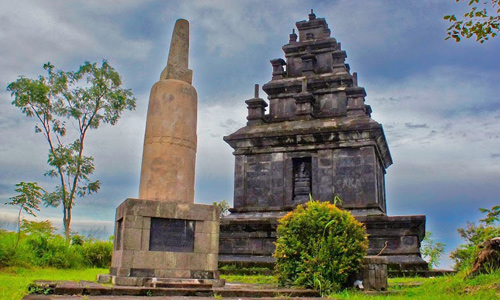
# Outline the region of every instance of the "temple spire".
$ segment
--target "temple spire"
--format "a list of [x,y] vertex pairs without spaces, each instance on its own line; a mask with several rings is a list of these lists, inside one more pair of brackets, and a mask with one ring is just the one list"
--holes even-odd
[[169,79],[176,79],[192,84],[192,70],[188,69],[189,43],[189,22],[184,19],[178,19],[175,24],[172,36],[168,59],[167,65],[160,75],[160,80]]

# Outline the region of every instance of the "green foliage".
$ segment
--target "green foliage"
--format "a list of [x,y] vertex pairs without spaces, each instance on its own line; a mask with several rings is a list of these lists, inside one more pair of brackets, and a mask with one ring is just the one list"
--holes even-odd
[[113,249],[113,241],[86,240],[82,246],[82,252],[87,266],[90,266],[100,268],[106,268],[110,266]]
[[35,182],[21,182],[15,185],[17,188],[14,190],[20,194],[13,197],[9,198],[11,201],[4,204],[8,205],[19,206],[21,211],[23,211],[29,215],[36,216],[35,211],[39,211],[39,205],[41,201],[43,189]]
[[430,268],[436,267],[441,259],[444,253],[444,249],[445,245],[444,243],[436,242],[432,239],[432,232],[426,231],[424,239],[421,248],[422,254],[424,258],[428,263]]
[[[8,85],[7,89],[14,98],[13,105],[19,108],[27,117],[36,119],[35,132],[43,134],[49,146],[48,163],[51,169],[44,174],[58,179],[59,185],[55,187],[54,191],[44,195],[45,204],[56,206],[62,204],[63,208],[63,222],[66,236],[69,240],[72,209],[76,197],[82,197],[97,192],[101,186],[99,181],[89,179],[95,170],[93,157],[84,155],[84,144],[87,133],[91,129],[97,129],[101,123],[116,124],[125,109],[135,109],[135,99],[130,90],[121,88],[122,81],[118,72],[105,61],[99,67],[94,63],[85,62],[77,71],[67,71],[58,70],[50,63],[45,64],[44,68],[47,72],[48,76],[40,76],[36,79],[22,77]],[[72,126],[65,126],[68,120]],[[67,132],[72,128],[74,132]]]
[[41,202],[43,189],[35,182],[21,182],[15,185],[18,187],[14,190],[20,194],[9,198],[10,202],[6,202],[5,205],[19,206],[18,221],[18,230],[20,233],[22,220],[21,215],[22,211],[29,215],[37,217],[34,211],[40,211],[39,206]]
[[405,300],[409,299],[430,300],[464,300],[462,299],[474,300],[499,299],[500,295],[497,287],[500,280],[500,270],[491,274],[485,275],[480,275],[472,279],[466,277],[466,273],[462,272],[455,275],[444,276],[425,278],[411,277],[413,278],[389,278],[389,284],[388,293],[366,293],[354,290],[344,290],[338,293],[329,295],[328,298],[342,300]]
[[221,279],[224,279],[228,282],[240,283],[249,284],[277,284],[277,280],[274,276],[266,275],[229,275],[221,274]]
[[4,267],[8,266],[70,268],[97,267],[104,268],[109,267],[111,262],[112,246],[112,241],[100,241],[89,238],[81,239],[82,244],[69,244],[63,236],[54,233],[54,228],[49,221],[41,222],[34,222],[24,221],[22,228],[27,228],[21,232],[18,248],[16,245],[17,241],[15,233],[4,231],[0,232],[0,267]]
[[480,222],[481,222],[488,226],[492,225],[496,222],[499,222],[500,220],[500,205],[495,205],[497,206],[494,206],[490,209],[481,208],[479,209],[481,213],[486,213],[487,215],[485,218],[480,220]]
[[221,200],[220,202],[214,201],[213,204],[214,205],[218,206],[220,209],[220,216],[221,218],[229,214],[230,213],[229,211],[230,207],[229,203],[225,200]]
[[447,30],[447,35],[446,40],[452,38],[457,42],[461,41],[461,37],[468,38],[475,37],[477,42],[483,43],[489,39],[497,36],[500,31],[500,0],[454,0],[457,2],[468,2],[470,10],[464,14],[462,19],[458,19],[454,14],[444,16],[444,19],[451,23],[451,24]]
[[454,270],[463,270],[471,268],[474,261],[480,251],[480,247],[484,242],[496,237],[500,237],[500,226],[497,225],[498,221],[500,206],[495,206],[491,209],[487,209],[481,208],[480,211],[487,214],[487,216],[479,221],[479,226],[472,222],[473,223],[467,223],[467,227],[457,229],[460,236],[465,242],[452,252],[450,256],[455,262]]
[[28,292],[28,287],[34,280],[71,281],[78,281],[82,280],[87,281],[95,281],[98,274],[103,274],[109,271],[106,269],[99,269],[95,268],[85,269],[66,269],[42,268],[33,268],[11,267],[0,269],[0,299],[10,300],[15,299],[22,299]]
[[358,271],[362,264],[362,259],[366,254],[368,242],[364,227],[360,222],[356,221],[350,213],[341,210],[334,205],[327,202],[310,201],[304,205],[300,205],[281,219],[277,230],[278,234],[274,256],[276,260],[276,275],[280,285],[291,286],[298,286],[317,289],[327,293],[338,290],[346,284],[349,276]]
[[23,220],[22,223],[21,227],[21,231],[28,235],[33,234],[37,234],[50,235],[48,236],[54,235],[57,230],[57,228],[51,225],[53,224],[49,220],[41,221],[35,221]]

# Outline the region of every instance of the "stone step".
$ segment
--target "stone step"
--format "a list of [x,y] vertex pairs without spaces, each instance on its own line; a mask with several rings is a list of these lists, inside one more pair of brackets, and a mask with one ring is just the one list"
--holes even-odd
[[[209,297],[220,296],[225,298],[232,297],[242,298],[283,297],[320,297],[320,292],[313,290],[282,288],[278,288],[274,286],[265,286],[242,284],[229,284],[223,287],[192,286],[193,282],[183,286],[179,283],[170,283],[180,285],[176,287],[139,287],[117,286],[109,286],[86,282],[57,282],[43,281],[45,282],[34,283],[31,290],[40,294],[57,295],[72,295],[81,296],[85,295],[92,296],[172,296],[195,297]],[[24,299],[36,299],[32,297]]]

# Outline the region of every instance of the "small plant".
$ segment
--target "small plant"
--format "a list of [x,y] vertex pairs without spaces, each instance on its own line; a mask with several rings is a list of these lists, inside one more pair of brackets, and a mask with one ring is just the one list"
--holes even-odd
[[363,225],[355,219],[350,213],[340,210],[336,205],[326,202],[310,201],[304,205],[300,205],[281,219],[277,230],[278,234],[274,256],[276,260],[276,276],[280,285],[291,286],[298,286],[318,289],[323,294],[335,291],[346,285],[349,276],[358,271],[362,264],[362,260],[366,253],[368,246],[367,236]]
[[17,248],[19,241],[21,233],[21,228],[22,220],[21,215],[23,211],[27,214],[37,217],[34,211],[40,211],[39,206],[42,200],[43,195],[42,193],[44,190],[35,182],[21,182],[15,185],[18,187],[14,190],[20,194],[13,197],[9,198],[10,202],[5,203],[6,205],[19,206],[18,221],[18,240],[16,243],[14,248]]
[[213,295],[215,299],[220,300],[222,300],[222,295],[215,293],[213,294],[215,295]]
[[221,200],[220,202],[214,201],[213,204],[214,205],[218,206],[220,209],[220,218],[221,218],[229,214],[230,213],[229,210],[230,206],[228,202],[225,200]]

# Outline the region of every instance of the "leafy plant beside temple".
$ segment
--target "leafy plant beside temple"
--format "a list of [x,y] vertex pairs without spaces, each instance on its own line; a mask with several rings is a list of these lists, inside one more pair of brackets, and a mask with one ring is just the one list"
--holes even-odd
[[479,253],[483,244],[488,241],[496,237],[500,237],[500,228],[499,224],[500,206],[498,205],[493,207],[490,209],[481,208],[480,211],[486,214],[485,218],[481,219],[478,226],[473,222],[467,224],[467,227],[457,229],[460,236],[465,242],[452,252],[450,256],[455,262],[454,269],[457,270],[463,270],[470,269]]
[[77,197],[82,197],[97,192],[100,187],[100,181],[91,179],[95,168],[93,157],[84,155],[84,147],[86,138],[89,131],[97,128],[103,123],[115,125],[125,109],[134,110],[136,100],[129,89],[123,89],[120,74],[104,60],[100,67],[95,63],[86,62],[76,71],[66,71],[58,70],[49,62],[43,66],[49,75],[33,79],[22,76],[17,80],[8,85],[7,89],[14,98],[13,105],[19,108],[23,114],[36,120],[35,133],[42,133],[49,147],[48,156],[48,164],[50,168],[44,175],[58,179],[58,184],[52,192],[45,193],[44,198],[45,203],[54,206],[63,205],[63,222],[66,239],[70,238],[70,226],[72,218],[72,209]]
[[436,267],[439,263],[444,253],[445,244],[440,242],[435,242],[432,237],[433,233],[426,231],[424,239],[423,239],[421,248],[423,257],[428,263],[430,268]]
[[328,202],[310,201],[304,205],[300,205],[281,219],[277,230],[278,234],[274,256],[276,260],[275,272],[280,285],[289,286],[297,286],[317,289],[324,293],[330,293],[338,290],[346,285],[350,275],[354,274],[361,268],[363,258],[366,254],[368,246],[368,241],[364,226],[359,222],[348,212],[340,210],[337,206]]
[[48,221],[39,222],[23,220],[19,236],[14,232],[0,231],[0,268],[13,266],[24,267],[45,267],[62,268],[66,269],[71,268],[79,268],[92,267],[105,268],[110,267],[113,244],[111,240],[103,241],[87,237],[80,237],[81,244],[72,243],[68,243],[65,237],[55,233],[57,229]]

